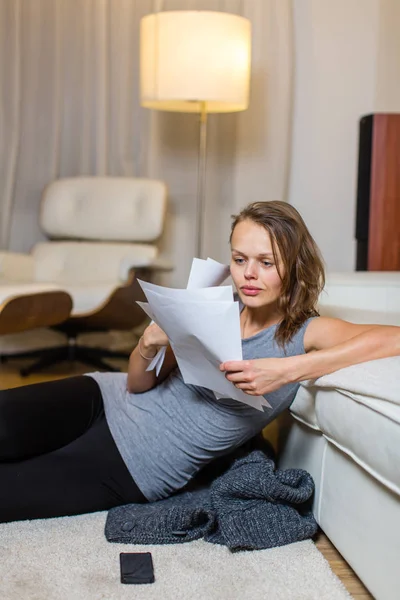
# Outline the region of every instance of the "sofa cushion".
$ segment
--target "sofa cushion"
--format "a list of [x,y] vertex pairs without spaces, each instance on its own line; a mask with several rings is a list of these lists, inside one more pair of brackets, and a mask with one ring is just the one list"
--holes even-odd
[[342,369],[313,381],[303,382],[291,407],[293,416],[313,429],[321,430],[324,436],[340,448],[386,486],[400,494],[400,356],[362,363]]
[[315,409],[315,395],[318,389],[311,380],[306,382],[302,382],[294,400],[290,407],[291,413],[300,421],[312,428],[318,430],[320,429],[317,420]]
[[316,395],[316,410],[317,422],[324,436],[352,458],[376,479],[393,491],[400,494],[400,406],[392,405],[393,418],[389,417],[382,413],[380,409],[386,405],[386,401],[368,399],[368,403],[363,403],[363,397],[354,395],[334,389],[321,388]]
[[315,380],[314,385],[326,388],[335,388],[363,396],[367,403],[369,398],[377,398],[390,403],[400,405],[400,356],[395,356],[366,362],[347,367],[330,374],[321,377]]
[[387,416],[396,420],[398,416],[398,412],[394,405],[400,405],[400,356],[365,362],[342,369],[314,380],[308,380],[301,382],[299,390],[290,408],[292,413],[300,420],[315,429],[320,428],[315,410],[315,399],[318,388],[337,389],[358,401]]
[[[356,311],[367,311],[383,313],[388,311],[398,314],[400,305],[400,272],[365,272],[359,271],[357,272],[327,273],[325,289],[321,294],[319,300],[320,307],[334,307],[348,311],[352,309]],[[341,316],[339,313],[334,316]]]
[[397,311],[380,310],[369,310],[365,309],[351,308],[344,306],[327,305],[319,304],[318,309],[321,316],[335,318],[339,318],[353,323],[362,324],[397,325],[395,326],[400,326],[400,303]]

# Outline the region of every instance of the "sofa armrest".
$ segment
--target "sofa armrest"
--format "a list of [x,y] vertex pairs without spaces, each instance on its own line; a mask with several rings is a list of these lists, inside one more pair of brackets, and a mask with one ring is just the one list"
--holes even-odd
[[385,309],[378,310],[374,309],[354,308],[346,306],[339,306],[320,304],[318,310],[321,316],[337,318],[360,324],[368,324],[393,325],[400,326],[400,310],[397,311]]
[[400,355],[368,361],[343,368],[327,375],[322,376],[315,380],[310,380],[302,382],[302,386],[308,387],[327,388],[337,389],[351,393],[379,399],[400,405],[400,395],[399,391],[400,379]]
[[16,281],[33,282],[35,278],[34,260],[32,256],[28,254],[9,252],[0,252],[0,277],[2,281],[9,281],[11,282]]

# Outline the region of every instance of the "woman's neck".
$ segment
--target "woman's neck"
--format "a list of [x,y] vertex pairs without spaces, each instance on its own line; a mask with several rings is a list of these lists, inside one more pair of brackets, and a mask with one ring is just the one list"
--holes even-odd
[[241,333],[241,338],[247,338],[256,334],[260,331],[268,327],[280,322],[282,318],[280,314],[277,310],[270,310],[266,311],[265,307],[253,309],[245,306],[240,315]]

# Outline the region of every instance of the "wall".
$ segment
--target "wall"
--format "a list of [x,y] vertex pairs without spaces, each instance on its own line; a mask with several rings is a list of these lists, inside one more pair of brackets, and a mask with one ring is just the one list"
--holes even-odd
[[377,72],[377,78],[375,100],[375,110],[383,112],[400,112],[400,4],[399,0],[381,0],[380,5],[380,21]]
[[[221,262],[230,261],[229,239],[231,216],[252,201],[280,199],[285,198],[289,166],[291,105],[292,97],[292,27],[291,0],[197,0],[190,2],[185,0],[186,4],[201,9],[224,10],[241,14],[250,20],[252,27],[252,65],[249,109],[241,113],[209,114],[207,131],[207,163],[205,205],[205,226],[203,232],[203,258],[209,256]],[[157,283],[178,287],[186,285],[193,256],[196,255],[196,201],[198,138],[199,124],[197,115],[141,110],[151,112],[152,161],[147,174],[163,179],[167,182],[169,193],[169,215],[164,247],[165,252],[175,265],[174,271],[158,278]],[[167,0],[163,10],[181,8],[184,0]]]
[[354,233],[358,146],[358,123],[360,116],[374,111],[376,96],[376,85],[380,28],[379,24],[380,4],[378,0],[293,0],[294,46],[295,50],[294,99],[292,131],[292,151],[288,201],[299,209],[322,251],[328,270],[352,271],[355,264],[355,246]]
[[202,256],[226,262],[230,255],[228,241],[232,214],[252,200],[285,198],[288,178],[292,89],[292,42],[291,0],[104,0],[81,2],[77,0],[10,0],[0,3],[0,130],[0,248],[26,252],[44,236],[39,227],[38,216],[41,194],[46,184],[56,178],[84,175],[138,176],[159,178],[167,183],[169,202],[167,224],[161,247],[176,268],[160,278],[162,284],[185,287],[196,246],[198,228],[196,204],[199,122],[198,115],[149,110],[140,106],[139,81],[139,30],[141,17],[156,10],[215,10],[241,14],[252,22],[252,71],[249,109],[241,113],[210,115],[207,136],[207,172]]
[[[163,0],[142,0],[135,2],[89,3],[80,15],[69,0],[52,3],[38,1],[1,3],[0,68],[3,96],[0,111],[2,134],[0,141],[0,236],[3,228],[3,247],[26,252],[41,236],[36,218],[43,186],[54,177],[93,174],[156,176],[166,180],[170,191],[170,214],[165,247],[177,267],[169,279],[169,285],[185,285],[197,235],[195,214],[198,123],[194,115],[158,113],[140,108],[138,89],[138,43],[131,31],[138,31],[140,17],[162,5],[164,10],[187,8],[215,9],[243,13],[253,25],[253,57],[250,108],[242,114],[210,115],[208,134],[207,187],[205,246],[208,254],[219,260],[227,260],[229,253],[227,241],[231,214],[252,200],[287,199],[301,211],[322,250],[330,270],[353,270],[355,261],[354,225],[357,166],[358,121],[361,115],[377,110],[400,112],[400,0]],[[287,116],[291,113],[291,63],[295,61],[292,130],[290,135]],[[104,19],[110,18],[108,36],[104,37]],[[291,145],[291,164],[288,168],[289,141]],[[292,48],[292,19],[295,44]],[[100,58],[108,70],[105,76]]]

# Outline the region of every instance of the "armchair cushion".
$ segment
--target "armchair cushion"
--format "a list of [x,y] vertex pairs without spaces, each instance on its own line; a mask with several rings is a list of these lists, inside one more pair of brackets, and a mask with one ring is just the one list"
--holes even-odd
[[162,181],[136,178],[112,177],[76,177],[67,179],[60,179],[48,185],[44,192],[41,207],[40,221],[43,231],[51,238],[126,241],[149,242],[159,238],[163,229],[165,210],[166,186]]
[[151,265],[157,254],[157,247],[149,244],[98,242],[64,242],[38,243],[34,248],[32,254],[35,266],[35,281],[51,281],[60,285],[77,284],[109,284],[110,290],[126,279],[129,269],[133,267],[142,267]]
[[28,254],[9,252],[0,252],[0,283],[9,282],[28,282],[34,280],[34,273],[35,269],[34,264],[34,260],[32,256]]
[[114,285],[106,282],[107,283],[82,283],[79,284],[67,283],[63,285],[63,289],[71,296],[73,303],[73,307],[71,313],[71,317],[79,316],[97,310],[104,305],[114,290],[119,285],[116,281]]

